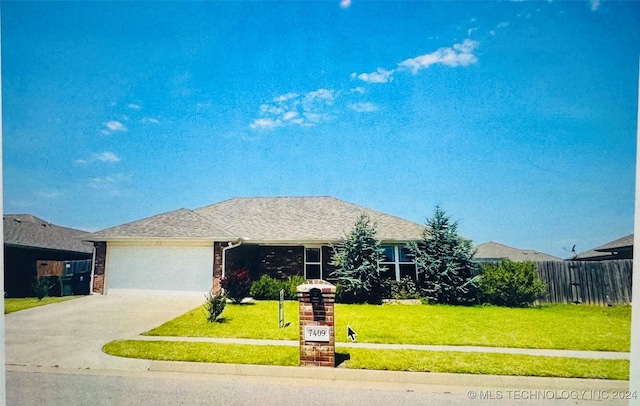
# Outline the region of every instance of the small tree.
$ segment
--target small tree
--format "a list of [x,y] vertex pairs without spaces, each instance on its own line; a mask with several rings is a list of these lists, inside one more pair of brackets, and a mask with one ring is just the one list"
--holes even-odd
[[482,273],[479,278],[479,288],[483,296],[489,303],[501,306],[516,307],[522,307],[531,306],[535,301],[543,298],[546,292],[546,286],[537,273],[535,264],[531,261],[521,262],[514,262],[506,260],[497,265],[493,264],[484,265]]
[[223,311],[226,305],[227,298],[223,292],[220,291],[214,294],[212,292],[205,296],[206,300],[204,307],[205,307],[207,315],[207,321],[212,322],[216,321]]
[[474,252],[470,241],[459,236],[457,232],[457,222],[452,222],[442,209],[436,207],[433,217],[428,219],[420,241],[409,243],[409,250],[414,258],[419,276],[419,283],[422,295],[431,302],[451,304],[471,304],[477,302],[476,280],[473,276],[480,266],[473,260]]
[[239,303],[250,294],[251,282],[249,271],[245,269],[232,269],[226,273],[226,277],[222,279],[221,284],[225,294],[232,302]]
[[335,267],[334,275],[337,277],[343,301],[357,303],[371,303],[378,304],[382,302],[382,298],[387,294],[388,284],[384,276],[385,268],[380,266],[383,256],[383,251],[376,237],[375,225],[371,221],[367,214],[362,213],[344,242],[334,247],[333,263]]

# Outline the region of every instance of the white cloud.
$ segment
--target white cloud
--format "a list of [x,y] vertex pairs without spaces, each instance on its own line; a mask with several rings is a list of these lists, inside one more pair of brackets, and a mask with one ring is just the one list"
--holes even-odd
[[299,113],[296,111],[287,111],[283,116],[283,120],[288,121],[293,119],[299,116]]
[[272,102],[260,105],[258,116],[249,125],[250,129],[257,130],[271,129],[282,126],[289,125],[309,126],[317,124],[331,117],[326,112],[327,107],[333,105],[336,96],[334,90],[321,88],[302,95],[291,92],[275,97]]
[[357,112],[370,112],[377,111],[378,107],[372,103],[370,102],[359,102],[357,103],[351,104],[350,103],[349,108]]
[[102,190],[107,190],[110,194],[115,195],[120,195],[120,191],[117,190],[117,186],[130,180],[130,176],[120,173],[101,177],[97,177],[90,179],[89,183],[89,187]]
[[351,75],[352,80],[356,78],[368,83],[386,83],[392,80],[393,78],[392,76],[395,70],[386,70],[382,68],[378,68],[376,72],[368,73],[363,73],[359,74],[353,73]]
[[298,97],[299,95],[296,93],[291,92],[274,98],[273,101],[277,103],[282,102],[284,102]]
[[111,152],[105,152],[98,154],[94,154],[94,159],[99,161],[106,162],[119,162],[120,158],[115,154]]
[[255,129],[269,129],[277,127],[281,125],[282,124],[279,120],[275,120],[270,118],[257,118],[250,124],[250,128]]
[[83,165],[98,161],[103,162],[119,162],[120,158],[115,154],[111,152],[105,151],[106,152],[92,154],[91,159],[78,159],[73,162]]
[[478,42],[466,38],[462,43],[453,45],[453,47],[444,47],[439,49],[434,52],[405,60],[398,64],[401,69],[410,69],[414,75],[420,70],[427,68],[435,64],[441,64],[452,67],[461,66],[467,66],[477,62],[477,58],[473,53],[474,49],[480,44]]
[[591,11],[597,11],[600,6],[600,0],[590,0],[590,5]]
[[141,109],[141,106],[137,104],[131,103],[126,106],[131,109],[137,110]]
[[141,123],[148,123],[159,124],[159,120],[158,120],[154,118],[146,118],[146,117],[140,120]]
[[356,93],[364,94],[365,93],[365,89],[362,87],[358,87],[350,89],[351,92]]
[[340,2],[340,6],[343,8],[349,8],[351,5],[351,0],[341,0]]
[[319,90],[309,92],[304,96],[303,105],[305,105],[305,111],[307,109],[306,105],[309,105],[309,103],[317,103],[331,105],[333,104],[335,98],[332,90],[324,89],[317,89]]
[[105,123],[105,125],[108,129],[109,130],[113,132],[118,131],[127,131],[127,129],[125,125],[118,121],[113,120]]

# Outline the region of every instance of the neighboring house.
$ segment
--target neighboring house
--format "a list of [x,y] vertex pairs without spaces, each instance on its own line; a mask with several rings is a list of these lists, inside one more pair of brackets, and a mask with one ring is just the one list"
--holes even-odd
[[26,214],[19,215],[3,215],[4,239],[4,289],[6,297],[24,297],[32,295],[32,286],[37,274],[36,261],[40,260],[59,261],[82,260],[91,259],[93,250],[92,245],[82,241],[82,237],[89,234],[85,231],[54,225],[32,215]]
[[581,253],[570,259],[576,261],[599,261],[608,260],[633,259],[633,253],[634,235],[631,234],[587,251]]
[[367,213],[376,226],[377,236],[385,248],[385,263],[389,270],[389,277],[395,279],[416,274],[415,265],[408,258],[404,246],[408,241],[419,239],[423,229],[421,225],[390,215],[330,197],[276,197],[272,198],[236,198],[194,210],[180,209],[111,228],[88,235],[85,240],[93,242],[96,250],[93,291],[98,293],[175,294],[201,293],[220,289],[220,282],[228,269],[247,268],[254,279],[265,273],[278,278],[297,274],[309,279],[329,279],[333,270],[331,263],[332,245],[345,238],[362,212]]
[[535,250],[514,248],[509,246],[490,241],[479,245],[475,247],[476,252],[474,258],[480,262],[493,262],[507,259],[514,262],[533,261],[562,261],[562,259]]

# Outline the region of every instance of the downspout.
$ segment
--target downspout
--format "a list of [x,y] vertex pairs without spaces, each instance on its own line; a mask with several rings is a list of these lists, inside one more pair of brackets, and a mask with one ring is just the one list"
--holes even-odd
[[222,251],[222,266],[221,279],[225,279],[226,261],[226,251],[230,249],[236,248],[242,244],[242,240],[240,238],[236,244],[231,243],[230,241],[228,246],[223,248]]
[[96,252],[96,248],[94,243],[92,241],[92,262],[91,267],[90,288],[90,295],[94,295],[94,278],[95,268]]

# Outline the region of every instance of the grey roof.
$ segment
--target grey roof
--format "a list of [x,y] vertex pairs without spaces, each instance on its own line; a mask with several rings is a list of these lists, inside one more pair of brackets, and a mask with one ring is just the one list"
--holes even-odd
[[476,250],[475,259],[493,259],[497,260],[508,259],[515,262],[530,261],[561,261],[562,259],[535,250],[527,249],[519,249],[491,241],[479,245],[475,247]]
[[89,241],[102,241],[118,239],[157,238],[196,239],[234,239],[234,235],[224,230],[209,220],[188,209],[183,208],[125,224],[107,229],[88,235],[85,239]]
[[634,233],[605,244],[601,246],[594,248],[594,251],[607,252],[613,252],[618,250],[622,248],[628,248],[633,246],[634,242]]
[[271,198],[235,198],[194,210],[183,209],[152,217],[91,234],[87,239],[93,241],[109,240],[124,238],[207,238],[232,240],[241,239],[250,242],[292,243],[297,242],[328,242],[340,240],[349,232],[360,214],[366,212],[375,224],[378,238],[384,241],[406,241],[420,238],[423,229],[421,225],[390,215],[330,197],[275,197]]
[[580,253],[572,259],[575,260],[598,260],[615,259],[615,253],[622,251],[632,251],[634,242],[634,233],[604,244],[600,246]]
[[88,234],[86,231],[58,226],[29,214],[8,214],[3,216],[4,238],[4,244],[11,246],[25,247],[84,253],[92,253],[92,246],[82,241],[83,236]]
[[421,225],[393,216],[331,197],[283,197],[261,198],[235,198],[195,210],[199,214],[211,219],[226,229],[231,230],[244,240],[253,241],[335,241],[343,238],[351,229],[360,214],[364,212],[368,214],[375,225],[378,239],[385,241],[404,241],[420,238],[423,229]]

